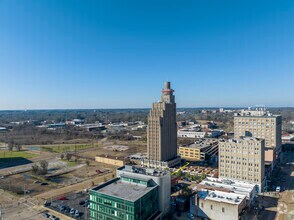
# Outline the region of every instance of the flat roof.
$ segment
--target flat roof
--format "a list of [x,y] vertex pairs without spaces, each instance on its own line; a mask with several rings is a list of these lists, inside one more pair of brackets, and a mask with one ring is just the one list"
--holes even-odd
[[196,143],[186,146],[182,146],[180,147],[189,148],[196,148],[201,149],[207,147],[211,146],[209,145],[211,144],[194,144]]
[[103,194],[114,197],[129,201],[134,202],[139,199],[143,196],[151,191],[158,186],[145,186],[138,184],[139,185],[132,183],[127,183],[120,180],[118,180],[105,186],[97,190],[96,191]]
[[255,118],[274,118],[281,117],[281,115],[269,115],[265,114],[267,115],[258,115],[260,116],[256,115],[237,115],[233,117],[240,117],[243,118],[241,117],[245,118],[247,117],[248,118],[250,117]]
[[136,175],[135,178],[133,175],[129,175],[125,173],[123,173],[119,175],[121,176],[119,177],[122,177],[134,179],[141,180],[146,182],[150,182],[149,181],[153,179],[147,176],[146,177],[144,176],[140,176]]
[[[159,177],[160,176],[164,176],[168,174],[168,172],[167,171],[153,168],[142,167],[135,165],[127,165],[117,168],[117,170],[126,171],[124,172],[129,172],[132,177],[133,175],[131,174],[139,174],[147,176],[145,177],[151,176],[155,176]],[[138,176],[139,175],[136,175],[136,179]]]
[[244,195],[249,197],[251,192],[253,191],[256,185],[257,184],[253,184],[245,182],[234,180],[223,179],[219,178],[208,177],[199,184],[205,186],[209,187],[213,187],[224,188],[229,190],[232,192],[239,194]]
[[226,139],[228,140],[222,139],[218,141],[221,142],[233,142],[237,143],[235,142],[250,141],[261,141],[265,139],[259,138],[246,136],[242,136],[242,137],[234,139]]
[[201,138],[203,139],[199,139],[194,142],[194,143],[187,146],[181,146],[179,147],[190,148],[196,148],[200,149],[211,146],[215,146],[215,143],[216,145],[218,141],[216,140],[218,139],[211,139]]
[[227,203],[239,205],[245,198],[245,196],[239,194],[227,192],[217,191],[205,190],[207,191],[199,191],[198,194],[199,198],[205,200],[209,200],[214,201]]

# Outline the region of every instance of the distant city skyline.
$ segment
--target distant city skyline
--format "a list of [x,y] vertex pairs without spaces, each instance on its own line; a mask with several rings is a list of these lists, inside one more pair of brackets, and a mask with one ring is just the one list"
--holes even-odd
[[269,107],[294,107],[293,91],[294,67],[294,1],[288,0],[282,1],[266,0],[254,1],[219,1],[215,0],[203,1],[165,1],[73,1],[36,1],[28,0],[24,2],[13,0],[8,1],[2,0],[0,6],[0,110],[51,109],[98,109],[121,108],[150,108],[150,104],[157,100],[164,81],[171,81],[177,98],[177,107],[243,107],[261,105]]

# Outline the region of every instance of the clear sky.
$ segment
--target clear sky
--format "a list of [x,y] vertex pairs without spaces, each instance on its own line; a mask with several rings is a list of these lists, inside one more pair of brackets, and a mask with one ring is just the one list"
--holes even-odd
[[263,104],[267,106],[294,106],[294,0],[230,0],[194,0],[188,1],[134,0],[97,0],[93,1],[81,0],[0,0],[0,109],[37,109],[60,108],[123,108],[150,107],[152,102],[159,100],[164,81],[170,80],[175,91],[178,107],[206,107],[251,106]]

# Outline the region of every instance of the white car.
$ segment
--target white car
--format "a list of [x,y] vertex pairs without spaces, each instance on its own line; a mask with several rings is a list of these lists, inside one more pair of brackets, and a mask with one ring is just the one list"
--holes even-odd
[[70,214],[73,215],[75,214],[75,210],[72,208],[71,207]]
[[80,216],[78,215],[80,215],[78,210],[75,211],[75,216],[78,217]]
[[280,192],[281,190],[280,186],[277,186],[276,188],[276,192]]

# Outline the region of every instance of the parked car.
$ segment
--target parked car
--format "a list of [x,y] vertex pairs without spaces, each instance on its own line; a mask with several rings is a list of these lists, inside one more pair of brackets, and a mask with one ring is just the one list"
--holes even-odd
[[86,202],[83,200],[79,202],[79,205],[84,205]]
[[75,216],[78,217],[79,217],[80,214],[78,210],[75,211]]
[[48,218],[49,218],[50,215],[46,212],[43,212],[42,215],[43,217]]
[[61,205],[59,208],[62,213],[66,208],[66,206],[65,205]]
[[193,214],[188,212],[187,215],[190,219],[194,219],[194,215]]
[[69,200],[65,197],[61,197],[57,200],[63,200],[61,201],[65,200]]
[[69,209],[68,205],[64,211],[66,213],[70,213],[70,207]]
[[50,217],[50,220],[57,220],[57,219],[54,215],[50,215],[49,219]]
[[70,214],[73,215],[75,214],[75,211],[72,207],[70,210]]
[[276,192],[280,192],[281,190],[280,186],[277,186],[276,188]]
[[44,206],[47,207],[51,205],[51,202],[50,202],[46,200],[44,203]]

